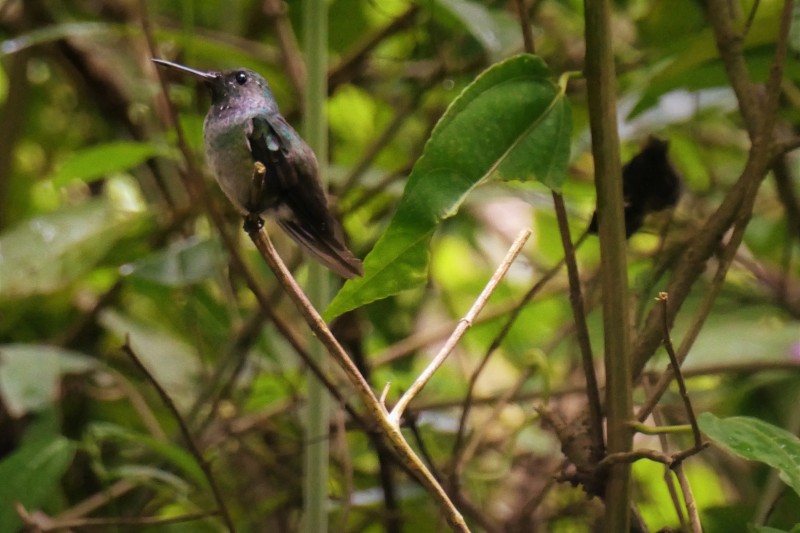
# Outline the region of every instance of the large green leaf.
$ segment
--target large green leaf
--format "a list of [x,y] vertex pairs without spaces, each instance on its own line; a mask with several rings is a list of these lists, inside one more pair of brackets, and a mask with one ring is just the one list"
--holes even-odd
[[426,279],[429,258],[428,245],[434,230],[440,221],[455,214],[468,193],[485,180],[495,178],[505,180],[537,180],[553,189],[559,189],[564,180],[569,154],[571,123],[570,108],[561,88],[552,81],[550,71],[539,58],[529,55],[520,55],[493,66],[478,77],[450,106],[433,131],[421,157],[414,166],[398,208],[387,230],[364,261],[365,275],[361,278],[348,281],[324,313],[330,319],[346,311],[419,285]]
[[0,523],[3,531],[15,531],[22,525],[15,509],[15,502],[19,502],[28,510],[34,510],[53,500],[54,493],[59,490],[58,483],[71,462],[76,446],[65,437],[55,436],[29,442],[4,459],[0,464]]
[[29,344],[8,344],[0,346],[0,390],[5,406],[13,416],[20,417],[32,411],[38,411],[56,402],[58,396],[60,379],[63,374],[86,372],[96,366],[96,361],[83,354],[53,346]]
[[115,209],[107,200],[98,200],[33,218],[21,223],[0,236],[0,300],[21,298],[36,294],[47,294],[59,289],[91,269],[118,240],[131,230],[132,223],[140,214]]
[[778,470],[781,479],[800,496],[800,438],[776,426],[751,417],[733,417],[721,419],[710,413],[702,413],[698,419],[699,426],[706,435],[741,457],[765,463]]

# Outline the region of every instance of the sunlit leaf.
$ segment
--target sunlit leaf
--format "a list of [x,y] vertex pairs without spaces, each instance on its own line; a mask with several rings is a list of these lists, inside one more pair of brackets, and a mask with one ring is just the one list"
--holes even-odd
[[29,344],[8,344],[0,346],[0,389],[6,409],[15,417],[20,417],[30,412],[43,409],[54,403],[58,397],[60,379],[63,374],[86,372],[96,366],[96,361],[82,354],[54,346]]
[[55,498],[55,493],[60,490],[59,482],[70,464],[75,451],[75,445],[64,437],[55,436],[29,442],[4,459],[0,464],[0,502],[0,522],[4,531],[17,531],[22,524],[15,510],[15,502],[19,502],[29,511],[35,510]]
[[47,294],[59,289],[91,269],[115,243],[127,233],[139,214],[114,209],[107,201],[98,200],[33,218],[21,223],[0,236],[0,299],[5,300],[24,297],[37,294]]
[[780,478],[800,496],[800,439],[788,431],[758,419],[749,417],[732,417],[721,419],[710,413],[703,413],[698,419],[701,430],[713,440],[743,458],[762,462],[778,470]]
[[149,159],[158,156],[169,155],[168,149],[161,145],[152,143],[128,142],[121,141],[97,145],[74,152],[68,160],[63,163],[52,178],[54,185],[62,186],[73,180],[79,180],[88,182],[105,177],[112,173],[127,170],[137,166]]
[[365,275],[361,278],[348,281],[325,312],[328,319],[354,308],[423,283],[427,275],[430,239],[438,223],[455,214],[467,195],[478,185],[488,179],[515,180],[537,180],[553,189],[559,189],[564,179],[569,153],[571,123],[569,106],[561,89],[552,81],[550,72],[539,57],[520,55],[492,67],[482,74],[453,102],[435,128],[408,180],[403,197],[387,230],[364,261]]

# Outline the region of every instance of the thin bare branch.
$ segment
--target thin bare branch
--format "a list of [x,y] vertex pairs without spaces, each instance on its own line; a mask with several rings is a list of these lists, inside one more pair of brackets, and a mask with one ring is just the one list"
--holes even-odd
[[694,439],[695,447],[702,446],[702,438],[685,384],[680,368],[680,362],[677,357],[671,341],[669,324],[667,316],[667,310],[666,306],[668,299],[668,294],[665,292],[661,292],[658,298],[662,305],[663,313],[664,341],[664,345],[669,356],[674,374],[678,385],[680,394],[684,404],[689,422],[691,426]]
[[271,21],[276,39],[280,50],[282,62],[293,89],[297,97],[297,104],[302,105],[306,84],[306,72],[302,54],[288,14],[287,4],[282,0],[264,0],[263,11]]
[[184,419],[166,391],[142,362],[130,344],[129,338],[121,348],[128,356],[134,364],[152,385],[156,390],[161,399],[176,421],[190,452],[197,462],[201,469],[211,490],[224,523],[230,532],[236,531],[232,518],[223,498],[222,493],[217,483],[209,464],[205,459],[197,444],[192,436]]
[[581,354],[581,361],[587,386],[586,388],[590,428],[593,444],[592,454],[595,459],[601,458],[605,452],[605,444],[603,430],[602,404],[595,370],[593,353],[587,324],[579,272],[575,255],[575,250],[588,235],[588,228],[573,247],[571,238],[566,209],[563,197],[560,193],[553,192],[552,195],[564,253],[564,260],[566,264],[569,282],[569,294],[571,307],[576,330],[576,336]]
[[415,381],[397,402],[389,415],[390,419],[398,425],[404,411],[410,402],[421,390],[455,347],[468,328],[472,326],[473,322],[485,305],[487,301],[507,272],[531,234],[531,230],[525,229],[519,235],[512,245],[506,256],[486,286],[440,351],[418,377]]
[[106,528],[158,526],[201,520],[219,514],[217,510],[167,517],[151,516],[109,518],[88,518],[54,519],[39,511],[29,513],[20,502],[16,502],[16,510],[25,525],[33,531],[44,533],[59,531]]
[[693,495],[688,479],[684,472],[682,464],[678,463],[672,468],[678,478],[689,517],[692,533],[702,533],[702,528],[696,502]]

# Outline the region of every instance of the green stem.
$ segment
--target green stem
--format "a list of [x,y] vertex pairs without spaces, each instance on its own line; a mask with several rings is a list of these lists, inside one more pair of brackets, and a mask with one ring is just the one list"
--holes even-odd
[[[588,87],[588,98],[598,206],[599,233],[601,252],[601,280],[603,295],[603,314],[606,381],[607,448],[608,454],[629,452],[631,446],[632,432],[628,424],[632,410],[631,370],[628,323],[626,248],[624,225],[624,203],[621,178],[617,124],[615,71],[610,22],[611,0],[585,0],[586,54],[586,75]],[[606,509],[605,532],[629,531],[630,464],[623,462],[611,466],[606,489]]]
[[[328,148],[327,143],[327,127],[324,108],[327,94],[327,2],[323,0],[306,0],[303,4],[304,49],[307,72],[307,82],[304,101],[304,138],[317,155],[319,166],[319,176],[324,188],[326,181]],[[328,475],[330,411],[330,399],[326,390],[318,384],[315,377],[309,373],[307,380],[307,395],[304,488],[304,516],[303,529],[308,532],[323,532],[328,530]],[[311,302],[318,308],[324,308],[329,298],[329,275],[319,264],[312,262],[307,290]],[[325,351],[311,334],[312,357],[316,358],[321,367],[325,367]]]

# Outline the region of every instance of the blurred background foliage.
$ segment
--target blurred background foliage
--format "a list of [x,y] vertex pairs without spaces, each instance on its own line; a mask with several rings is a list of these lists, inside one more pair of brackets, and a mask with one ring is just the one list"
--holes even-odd
[[[206,511],[214,506],[201,472],[178,436],[175,421],[120,349],[126,338],[175,400],[212,465],[237,524],[245,531],[297,531],[301,495],[302,406],[307,384],[300,359],[260,311],[200,205],[191,202],[179,176],[182,162],[142,28],[145,5],[160,56],[204,69],[253,68],[268,77],[284,115],[299,125],[303,75],[291,37],[302,43],[301,2],[252,1],[6,0],[0,4],[0,480],[0,530],[13,531],[21,526],[13,501],[56,518],[174,516]],[[329,54],[330,191],[355,253],[363,258],[384,230],[434,124],[457,94],[486,67],[523,49],[514,2],[496,0],[331,0]],[[441,225],[433,240],[427,286],[367,305],[340,323],[339,334],[378,392],[390,381],[389,401],[410,384],[474,300],[520,229],[531,227],[534,236],[476,325],[411,407],[412,440],[439,472],[447,472],[470,375],[524,291],[563,256],[549,191],[540,184],[486,184],[471,193],[459,213]],[[676,212],[649,218],[629,244],[630,284],[640,320],[682,247],[742,171],[749,145],[700,0],[617,0],[614,19],[623,161],[636,154],[650,134],[669,141],[671,160],[684,178],[684,193]],[[600,504],[570,485],[554,483],[562,458],[558,442],[533,408],[546,403],[574,418],[586,408],[564,273],[559,273],[527,307],[477,382],[468,433],[475,445],[462,473],[462,489],[474,527],[510,531],[589,531],[600,514]],[[753,415],[798,433],[800,389],[800,219],[797,158],[784,157],[759,191],[752,222],[712,312],[686,363],[695,411]],[[371,439],[337,415],[331,431],[331,528],[340,531],[432,531],[445,526],[430,498],[395,465],[383,462]],[[771,491],[782,490],[768,469],[712,449],[686,463],[706,532],[738,531],[757,516]],[[537,52],[556,74],[583,68],[583,3],[577,0],[528,1]],[[577,77],[567,85],[573,120],[571,163],[563,190],[574,238],[585,231],[595,205],[584,81]],[[636,504],[652,529],[678,524],[657,465],[641,461],[634,466]],[[771,60],[781,1],[762,0],[743,44],[754,78],[764,80]],[[199,163],[207,95],[190,80],[172,80],[169,94]],[[599,264],[598,242],[591,236],[578,249],[593,346],[603,346],[596,277]],[[304,326],[241,231],[240,248],[270,295],[275,309],[303,332]],[[800,41],[795,31],[783,89],[781,128],[796,129]],[[769,515],[769,524],[787,529],[800,520],[798,496],[786,489]],[[672,330],[677,343],[688,329],[711,274],[698,282]],[[272,231],[283,256],[303,282],[306,263],[293,243]],[[241,223],[208,176],[197,176],[237,232]],[[217,531],[216,517],[153,528],[162,531]],[[661,404],[665,423],[686,422],[676,394],[668,393]],[[650,365],[663,370],[666,357],[660,351]],[[746,14],[753,2],[744,0],[730,4]],[[495,414],[492,407],[507,391],[514,392]],[[673,437],[675,449],[690,445],[686,435]],[[657,446],[650,437],[637,439],[637,446]]]

